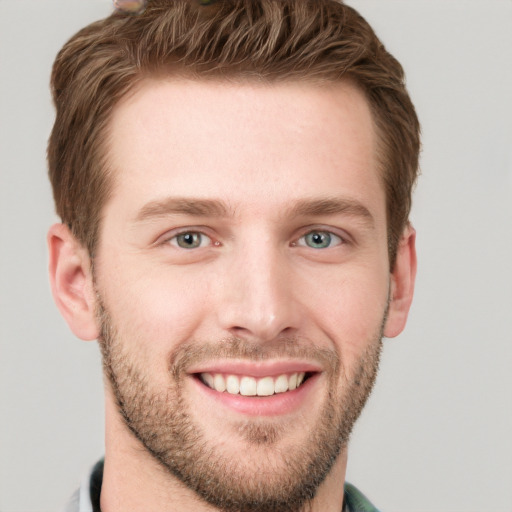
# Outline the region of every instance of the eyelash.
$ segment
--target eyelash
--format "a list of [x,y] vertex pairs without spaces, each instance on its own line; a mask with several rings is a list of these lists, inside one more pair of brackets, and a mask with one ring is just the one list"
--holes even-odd
[[[314,229],[309,231],[300,237],[297,241],[292,243],[292,246],[296,246],[307,247],[318,250],[332,248],[346,243],[346,240],[342,237],[328,230]],[[328,245],[324,247],[312,247],[308,245],[306,241],[308,236],[314,236],[319,235],[323,236],[327,238]],[[334,245],[330,245],[333,240],[335,243]],[[304,239],[304,243],[300,242]]]
[[[349,243],[346,238],[327,229],[311,229],[289,244],[292,247],[304,247],[317,250],[324,249],[328,249]],[[173,234],[162,241],[162,244],[169,244],[179,249],[188,250],[203,248],[203,239],[208,239],[213,246],[217,247],[222,246],[220,242],[211,240],[213,238],[200,230],[189,229]],[[321,235],[327,238],[328,245],[324,247],[311,247],[306,241],[308,236],[314,236],[317,235]],[[199,245],[195,246],[187,247],[180,245],[179,238],[187,235],[197,236],[200,237]],[[334,246],[330,243],[334,241]]]
[[[189,229],[176,233],[171,236],[166,238],[162,243],[172,245],[179,249],[189,250],[201,248],[203,247],[203,239],[208,239],[213,246],[221,246],[220,242],[211,240],[213,238],[199,230]],[[200,237],[200,244],[196,247],[184,247],[179,244],[179,237],[183,237],[187,235],[198,236]]]

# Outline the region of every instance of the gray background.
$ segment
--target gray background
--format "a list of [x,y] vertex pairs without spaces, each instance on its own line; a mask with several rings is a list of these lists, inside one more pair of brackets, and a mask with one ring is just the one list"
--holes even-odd
[[[409,88],[423,124],[422,177],[417,191],[412,219],[418,231],[419,271],[416,296],[407,329],[399,339],[386,341],[382,368],[377,387],[355,431],[350,449],[348,480],[360,487],[385,512],[512,512],[512,234],[512,0],[351,0],[407,69]],[[48,87],[51,62],[61,45],[79,28],[111,11],[111,0],[0,0],[0,210],[0,512],[42,512],[58,510],[85,471],[103,453],[103,405],[100,361],[96,344],[76,341],[54,307],[48,287],[45,232],[55,218],[46,176],[45,147],[53,116]]]

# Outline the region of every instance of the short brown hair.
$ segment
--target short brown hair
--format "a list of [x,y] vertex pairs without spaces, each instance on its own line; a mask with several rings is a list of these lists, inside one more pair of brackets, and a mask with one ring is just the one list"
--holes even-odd
[[352,8],[337,0],[218,0],[214,3],[195,0],[149,0],[144,11],[136,15],[118,12],[81,30],[66,43],[55,60],[51,80],[56,117],[48,148],[49,173],[58,214],[93,257],[98,240],[102,209],[112,189],[112,179],[107,156],[108,123],[115,104],[143,78],[163,73],[185,73],[199,79],[224,77],[273,81],[294,80],[325,82],[352,80],[364,91],[369,102],[379,138],[379,155],[387,204],[388,240],[390,264],[394,263],[398,241],[408,221],[413,186],[417,176],[420,144],[418,119],[405,87],[403,70],[400,64],[383,46],[368,23]]

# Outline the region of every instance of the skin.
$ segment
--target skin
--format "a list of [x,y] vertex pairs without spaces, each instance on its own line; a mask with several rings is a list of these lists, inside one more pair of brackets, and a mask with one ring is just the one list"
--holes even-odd
[[136,13],[144,8],[145,3],[144,0],[114,0],[114,5],[117,9],[128,12],[132,13]]
[[[98,315],[99,301],[107,313],[120,350],[142,374],[159,408],[170,406],[161,393],[179,394],[192,423],[209,447],[226,460],[237,460],[247,482],[269,482],[285,473],[283,453],[291,453],[308,444],[321,419],[330,394],[337,404],[348,404],[362,378],[368,385],[360,399],[362,407],[378,362],[367,355],[378,352],[381,333],[390,338],[403,331],[412,298],[416,268],[415,233],[409,225],[403,232],[393,273],[389,271],[385,199],[376,156],[376,133],[365,96],[350,83],[323,85],[283,83],[273,85],[184,81],[148,80],[116,107],[111,121],[109,156],[115,179],[114,191],[104,208],[100,241],[92,275],[89,255],[61,223],[49,229],[50,275],[55,301],[75,334],[84,340],[105,339],[105,329]],[[102,511],[216,510],[166,469],[145,449],[123,421],[110,380],[106,378],[106,461],[101,499]],[[291,408],[251,411],[256,397],[242,413],[230,400],[219,402],[212,391],[201,385],[194,373],[243,362],[244,374],[281,366],[312,364],[316,374]],[[343,445],[309,505],[311,511],[340,511],[342,506],[347,445]],[[169,370],[177,357],[203,345],[212,349],[191,362],[179,379]],[[271,442],[256,442],[245,434],[241,424],[277,433]],[[182,249],[176,237],[181,232],[203,233],[199,247]],[[331,233],[331,244],[323,248],[308,246],[307,233]],[[237,339],[247,351],[218,355],[215,347],[230,346]],[[339,371],[333,372],[319,353],[329,353],[339,361]],[[215,202],[216,208],[204,208],[206,200]],[[360,368],[367,368],[369,376],[361,377]]]

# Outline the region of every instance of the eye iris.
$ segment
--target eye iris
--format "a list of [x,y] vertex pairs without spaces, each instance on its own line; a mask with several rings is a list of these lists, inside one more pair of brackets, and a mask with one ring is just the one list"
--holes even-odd
[[315,248],[325,248],[329,246],[331,242],[331,237],[329,233],[321,232],[313,232],[306,235],[306,241],[309,246]]
[[177,243],[179,247],[187,249],[200,247],[201,241],[201,237],[200,233],[185,233],[177,236]]

